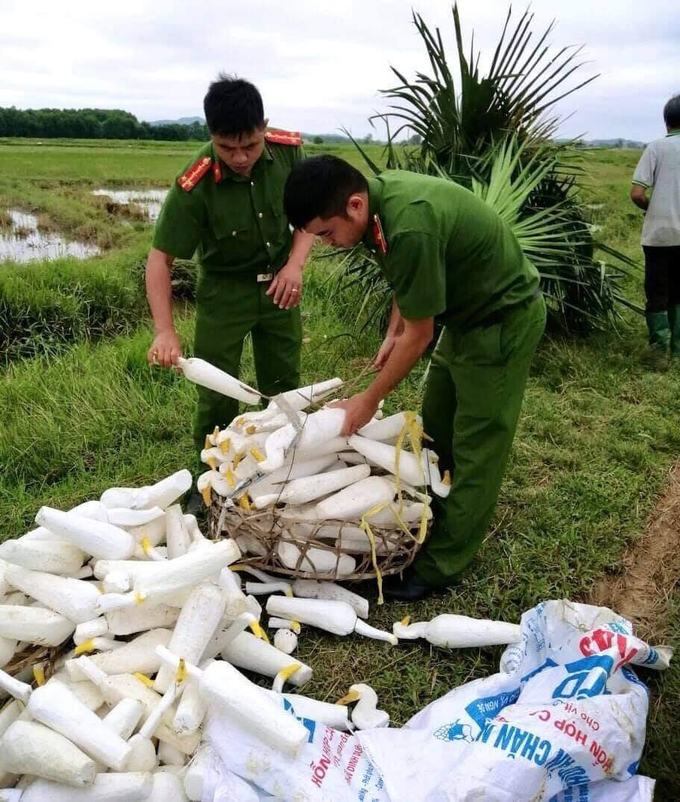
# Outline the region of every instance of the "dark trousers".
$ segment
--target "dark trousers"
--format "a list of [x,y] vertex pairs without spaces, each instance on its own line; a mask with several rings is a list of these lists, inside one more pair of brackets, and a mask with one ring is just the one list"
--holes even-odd
[[[300,382],[300,358],[302,327],[299,307],[288,310],[281,310],[266,293],[271,283],[257,283],[254,275],[200,272],[196,296],[195,355],[238,378],[242,350],[245,338],[249,333],[252,339],[258,390],[270,396],[298,387]],[[197,387],[198,403],[194,424],[194,439],[198,456],[204,445],[205,435],[212,432],[215,426],[222,428],[228,425],[238,413],[239,403],[235,400],[202,387]]]
[[422,409],[424,430],[434,439],[433,448],[440,458],[440,468],[452,470],[452,486],[446,501],[434,501],[435,517],[428,545],[418,556],[416,571],[430,585],[444,585],[469,564],[482,544],[492,518],[517,426],[529,370],[535,350],[545,328],[546,306],[542,296],[508,311],[499,322],[486,326],[479,326],[464,333],[446,328],[432,357]]
[[680,305],[680,246],[662,247],[643,246],[645,258],[645,277],[646,313],[666,313],[673,307]]

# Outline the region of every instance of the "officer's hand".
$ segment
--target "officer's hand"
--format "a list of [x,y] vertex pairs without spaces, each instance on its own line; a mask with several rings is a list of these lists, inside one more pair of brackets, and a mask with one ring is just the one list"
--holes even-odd
[[302,292],[302,268],[298,266],[288,263],[277,273],[270,286],[267,292],[268,297],[273,295],[274,304],[279,306],[282,309],[289,309],[295,307],[300,303]]
[[157,334],[151,347],[148,353],[148,360],[150,364],[166,367],[177,366],[178,360],[182,355],[182,350],[177,332],[173,330]]
[[378,408],[378,404],[366,391],[355,395],[348,399],[337,401],[328,406],[335,408],[341,408],[345,410],[345,419],[341,435],[343,437],[349,436],[355,433],[372,419]]
[[395,346],[397,338],[388,334],[385,338],[374,360],[374,366],[379,370],[385,365],[391,354]]

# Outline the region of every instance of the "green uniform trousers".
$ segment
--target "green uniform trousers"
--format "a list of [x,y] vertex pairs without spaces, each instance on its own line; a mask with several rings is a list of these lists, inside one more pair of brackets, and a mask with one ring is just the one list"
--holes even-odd
[[[266,294],[271,282],[257,283],[255,275],[200,271],[196,295],[195,355],[237,377],[246,334],[251,333],[258,390],[269,396],[298,387],[300,376],[300,355],[302,331],[299,307],[288,310],[280,310]],[[194,427],[194,439],[198,453],[204,447],[205,435],[213,431],[216,425],[223,429],[238,415],[238,401],[198,386],[198,403]]]
[[415,564],[416,572],[432,586],[445,585],[468,565],[481,545],[493,515],[517,425],[532,357],[545,327],[546,307],[541,296],[508,309],[488,324],[462,332],[446,328],[432,358],[423,404],[423,424],[425,432],[434,439],[433,448],[439,456],[441,469],[452,470],[452,486],[448,498],[434,503],[434,518],[430,540]]

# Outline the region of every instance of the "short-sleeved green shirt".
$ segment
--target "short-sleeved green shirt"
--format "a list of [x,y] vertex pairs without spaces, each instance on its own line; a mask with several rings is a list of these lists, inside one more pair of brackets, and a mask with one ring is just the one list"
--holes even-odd
[[[385,277],[391,282],[403,318],[414,320],[437,317],[446,325],[466,328],[477,324],[496,311],[531,298],[538,290],[539,278],[537,270],[525,257],[513,232],[485,202],[463,187],[449,180],[398,170],[389,170],[369,180],[369,223],[364,242],[374,253]],[[385,243],[384,253],[376,229],[375,214],[379,217]]]
[[[283,207],[283,193],[286,180],[295,162],[302,157],[302,147],[267,142],[262,155],[254,165],[250,176],[239,175],[229,170],[218,158],[211,142],[202,147],[174,182],[164,203],[154,231],[153,247],[178,258],[191,258],[195,253],[204,270],[219,272],[258,273],[275,272],[287,262],[292,243],[292,235]],[[199,177],[189,190],[181,188],[182,177],[188,174],[193,165]]]

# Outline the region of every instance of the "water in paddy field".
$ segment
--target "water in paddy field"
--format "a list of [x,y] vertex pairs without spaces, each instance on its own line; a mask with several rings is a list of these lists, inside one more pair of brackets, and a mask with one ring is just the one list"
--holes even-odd
[[92,192],[93,195],[104,196],[108,197],[114,202],[125,205],[134,203],[144,209],[147,213],[150,221],[154,221],[158,218],[162,204],[167,194],[167,190],[158,189],[142,190],[119,190],[99,189]]
[[96,245],[73,241],[67,241],[57,234],[53,233],[44,233],[38,230],[36,216],[9,209],[8,213],[11,218],[11,229],[0,228],[0,263],[9,260],[22,263],[37,261],[51,260],[67,256],[83,259],[91,257],[100,253],[100,249]]

